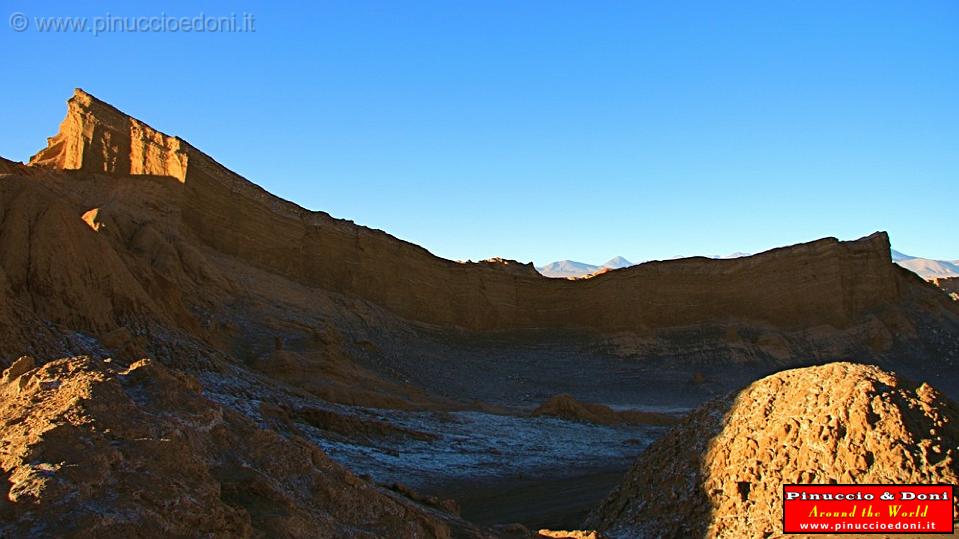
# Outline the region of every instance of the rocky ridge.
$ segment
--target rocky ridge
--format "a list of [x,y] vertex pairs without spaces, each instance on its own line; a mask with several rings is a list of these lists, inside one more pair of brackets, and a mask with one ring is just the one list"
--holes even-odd
[[[122,345],[150,347],[151,325],[182,332],[223,349],[239,344],[222,306],[254,292],[274,300],[282,295],[329,320],[331,310],[359,312],[383,309],[402,323],[454,331],[580,330],[595,333],[619,356],[647,356],[689,354],[690,329],[703,333],[693,338],[711,355],[739,361],[771,359],[783,365],[802,357],[818,360],[886,353],[899,341],[918,338],[913,309],[922,309],[942,323],[959,324],[959,310],[889,262],[889,243],[884,232],[846,243],[829,238],[735,259],[692,258],[641,264],[576,281],[541,278],[530,265],[501,259],[464,264],[437,258],[422,248],[377,231],[302,208],[274,196],[232,172],[181,139],[163,134],[79,89],[70,100],[59,131],[27,166],[5,161],[0,184],[0,296],[6,300],[0,310],[0,355],[7,361],[28,350],[38,356],[86,352],[68,328],[99,338],[125,327],[132,335]],[[302,302],[291,286],[325,301]],[[236,274],[252,275],[241,283]]]
[[[58,133],[27,165],[0,160],[0,365],[9,366],[0,403],[9,422],[0,462],[12,485],[0,535],[29,533],[75,520],[108,532],[146,534],[153,526],[176,533],[187,523],[215,535],[468,536],[489,533],[469,526],[430,499],[376,486],[329,462],[320,447],[343,445],[372,461],[422,465],[383,439],[413,440],[457,458],[471,435],[449,411],[464,410],[480,424],[517,426],[512,416],[482,413],[521,411],[561,391],[577,396],[553,401],[555,416],[621,424],[621,417],[597,399],[647,398],[654,403],[678,388],[696,404],[732,384],[726,373],[747,378],[774,368],[841,357],[894,362],[952,381],[959,356],[959,307],[940,291],[890,263],[888,240],[883,232],[849,243],[830,238],[733,260],[689,259],[643,264],[578,281],[546,279],[527,264],[499,259],[464,264],[438,258],[416,245],[276,198],[180,139],[166,135],[77,89]],[[208,520],[183,517],[194,499],[211,506]],[[160,493],[151,498],[136,472],[159,478]],[[499,453],[485,450],[476,461],[494,471]],[[139,497],[108,499],[99,484]],[[585,424],[533,417],[528,425],[551,422],[589,429]],[[174,446],[184,451],[150,460],[157,448]],[[26,352],[40,359],[34,365],[15,359]],[[397,513],[411,520],[410,528],[397,528]],[[415,421],[400,418],[399,409],[416,411]],[[450,421],[458,424],[457,437],[447,436]],[[311,490],[293,477],[307,477]]]
[[171,178],[182,185],[170,198],[176,207],[181,225],[212,248],[298,282],[359,297],[382,306],[409,320],[478,330],[577,326],[604,331],[628,330],[640,325],[652,328],[725,321],[731,318],[790,327],[827,323],[843,328],[857,323],[867,313],[902,298],[901,276],[890,262],[888,238],[882,233],[852,243],[826,239],[738,259],[720,260],[697,258],[647,263],[601,275],[584,283],[545,279],[530,271],[501,271],[502,264],[475,263],[461,264],[434,257],[422,248],[319,212],[311,212],[275,197],[232,172],[182,140],[160,132],[77,89],[58,134],[30,162],[30,166],[119,176]]

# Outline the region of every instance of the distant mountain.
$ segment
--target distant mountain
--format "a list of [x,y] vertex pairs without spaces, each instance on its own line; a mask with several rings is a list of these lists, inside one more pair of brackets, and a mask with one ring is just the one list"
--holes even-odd
[[558,261],[536,268],[539,273],[547,277],[558,278],[570,278],[581,277],[598,272],[603,269],[618,269],[628,267],[634,265],[633,263],[621,256],[617,256],[604,263],[603,265],[595,265],[569,260]]
[[632,266],[635,264],[621,256],[617,256],[609,260],[601,266],[610,269],[618,269]]
[[593,265],[569,260],[564,260],[551,263],[541,267],[536,268],[541,274],[547,277],[559,278],[580,277],[594,272],[600,269],[600,266]]
[[[952,261],[927,259],[906,254],[895,250],[891,250],[892,260],[901,266],[912,271],[926,279],[949,277],[959,277],[959,260]],[[635,264],[618,255],[601,265],[596,265],[568,260],[558,261],[536,268],[543,276],[558,278],[567,278],[582,277],[604,269],[619,269],[631,266]],[[751,256],[751,253],[735,252],[727,255],[714,255],[709,258],[715,259],[730,259]],[[686,258],[681,255],[673,258]]]
[[891,250],[892,260],[901,266],[912,271],[917,274],[926,279],[948,277],[959,277],[959,261],[934,260],[908,255],[895,250]]
[[727,255],[715,255],[710,258],[716,259],[731,259],[751,256],[751,253],[739,252],[735,252]]

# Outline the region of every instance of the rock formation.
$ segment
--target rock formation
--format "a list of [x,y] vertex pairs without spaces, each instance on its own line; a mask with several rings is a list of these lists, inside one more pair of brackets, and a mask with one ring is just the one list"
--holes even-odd
[[5,373],[0,393],[0,415],[4,422],[0,435],[0,471],[3,475],[0,512],[0,536],[131,537],[191,536],[228,537],[485,537],[484,533],[442,510],[413,503],[410,499],[361,480],[328,459],[322,451],[302,438],[288,439],[202,397],[198,381],[146,359],[125,367],[84,357],[55,360],[37,368],[25,357]]
[[828,239],[739,259],[721,260],[698,258],[648,263],[593,279],[589,285],[540,278],[533,272],[499,271],[500,264],[460,264],[432,257],[426,250],[384,234],[306,210],[268,194],[178,138],[167,136],[77,89],[59,133],[50,139],[48,147],[31,158],[31,165],[123,176],[164,176],[185,184],[185,192],[178,197],[183,223],[214,248],[303,283],[354,295],[384,306],[407,319],[474,329],[573,326],[619,331],[637,326],[664,327],[738,318],[794,327],[815,324],[849,325],[871,310],[898,299],[901,293],[898,274],[890,261],[888,238],[879,233],[854,243]]
[[0,158],[0,174],[29,174],[31,169],[21,163],[14,162],[1,157]]
[[[330,463],[316,445],[335,439],[363,445],[385,437],[432,441],[434,437],[390,417],[356,412],[358,406],[442,413],[511,405],[522,409],[557,392],[620,394],[673,382],[698,403],[761,372],[794,364],[847,358],[894,363],[955,383],[959,360],[959,304],[891,261],[885,233],[845,242],[829,238],[736,259],[693,258],[641,264],[579,280],[547,279],[530,265],[502,259],[463,263],[445,260],[387,234],[302,208],[269,194],[179,138],[168,136],[77,89],[58,132],[27,165],[0,160],[0,367],[7,367],[0,398],[5,423],[0,458],[13,502],[0,507],[0,536],[39,533],[49,529],[117,535],[176,534],[439,537],[484,534],[416,496],[379,488]],[[559,397],[539,411],[569,418],[628,423],[624,413]],[[475,383],[495,371],[503,385]]]
[[117,175],[148,175],[172,177],[184,182],[191,148],[178,138],[168,136],[100,101],[78,88],[68,103],[68,112],[56,135],[48,139],[48,146],[30,159],[29,165],[68,170],[80,170]]
[[[29,167],[8,167],[0,193],[5,224],[0,232],[0,251],[4,252],[0,293],[47,321],[96,334],[147,318],[197,334],[196,302],[212,303],[231,293],[228,268],[210,259],[226,260],[310,288],[369,302],[413,323],[468,330],[578,329],[628,337],[651,353],[647,342],[681,328],[714,328],[718,333],[751,327],[750,354],[780,359],[808,355],[810,349],[828,350],[828,356],[883,352],[897,338],[915,333],[902,305],[924,294],[890,259],[888,238],[882,233],[846,243],[830,238],[736,259],[695,258],[646,263],[599,275],[581,282],[540,277],[531,266],[500,260],[464,264],[437,258],[422,248],[377,231],[305,209],[271,195],[178,138],[165,135],[78,89],[69,101],[67,115],[47,147],[32,158]],[[951,321],[959,320],[956,308],[926,298],[927,310],[946,310]],[[1,351],[9,356],[23,352],[20,338]],[[67,267],[52,260],[51,252],[75,261]]]
[[959,277],[947,277],[943,278],[936,278],[932,280],[933,284],[952,296],[954,299],[959,298]]
[[561,539],[606,539],[595,531],[579,531],[575,530],[571,531],[563,530],[547,530],[543,529],[538,531],[540,538]]
[[600,529],[612,537],[689,537],[760,538],[781,533],[782,519],[781,493],[783,483],[859,483],[866,484],[937,483],[956,484],[959,479],[959,407],[927,384],[916,385],[872,366],[837,363],[784,371],[755,382],[742,391],[705,405],[644,452],[620,486],[591,515],[585,527]]
[[551,398],[532,411],[532,416],[551,416],[569,420],[590,422],[605,425],[628,424],[670,425],[678,421],[676,417],[668,414],[633,410],[614,410],[608,406],[594,403],[586,403],[578,401],[568,394],[560,394]]

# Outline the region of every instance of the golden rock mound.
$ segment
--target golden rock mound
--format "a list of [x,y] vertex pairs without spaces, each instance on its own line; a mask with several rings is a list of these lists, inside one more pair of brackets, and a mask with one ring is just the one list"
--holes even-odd
[[782,484],[876,483],[880,484],[931,483],[959,484],[959,408],[927,384],[913,385],[873,366],[834,362],[824,366],[784,371],[755,382],[737,395],[709,402],[642,454],[623,482],[589,518],[586,526],[607,532],[611,537],[666,537],[761,538],[782,533]]

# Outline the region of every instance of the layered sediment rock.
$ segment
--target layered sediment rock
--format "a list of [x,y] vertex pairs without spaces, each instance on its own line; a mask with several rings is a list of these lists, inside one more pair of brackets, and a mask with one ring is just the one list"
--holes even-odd
[[959,480],[959,408],[927,384],[915,385],[872,366],[840,363],[785,371],[755,382],[742,391],[703,406],[643,453],[622,483],[590,517],[585,527],[600,529],[612,537],[691,537],[760,538],[782,533],[782,484],[791,483],[957,484]]
[[[932,335],[937,358],[959,356],[952,330],[959,326],[959,305],[890,262],[888,239],[883,232],[846,243],[829,238],[741,258],[721,260],[698,258],[646,263],[576,281],[543,278],[531,265],[500,259],[462,263],[437,258],[422,248],[377,231],[281,200],[232,172],[181,139],[165,135],[78,89],[70,100],[59,132],[28,166],[4,161],[0,177],[0,363],[28,352],[46,358],[99,352],[98,343],[113,353],[167,357],[170,345],[197,341],[230,355],[249,353],[242,360],[269,374],[281,368],[299,374],[283,377],[284,381],[330,380],[329,369],[342,370],[332,358],[355,356],[356,342],[369,356],[382,355],[377,340],[404,333],[408,347],[416,348],[423,328],[445,341],[480,331],[585,330],[596,346],[622,357],[682,358],[691,362],[774,362],[779,365],[844,358],[878,358],[894,349],[926,349],[911,345]],[[365,335],[348,337],[343,346],[328,343],[322,334],[331,328],[347,335],[360,328]],[[274,358],[269,356],[281,332],[298,344]],[[366,385],[370,377],[358,371],[336,382],[345,387]],[[311,383],[308,390],[343,393],[342,387],[317,388]]]
[[28,174],[30,171],[29,167],[21,163],[16,162],[0,157],[0,174]]
[[902,297],[900,272],[890,263],[888,238],[882,232],[854,242],[826,239],[729,261],[698,258],[648,263],[607,273],[582,282],[544,279],[528,266],[504,262],[458,263],[433,257],[426,250],[388,235],[300,207],[270,195],[183,141],[161,133],[77,89],[59,133],[31,161],[32,166],[125,176],[163,176],[183,184],[171,200],[184,227],[214,249],[298,282],[358,297],[385,307],[408,320],[477,330],[560,327],[578,327],[607,331],[658,328],[739,320],[796,328],[825,324],[843,328]]
[[29,165],[68,170],[80,170],[117,175],[151,175],[172,177],[184,182],[191,148],[181,139],[168,136],[100,101],[78,88],[68,103],[68,112],[56,135],[48,139],[48,146],[30,159]]

